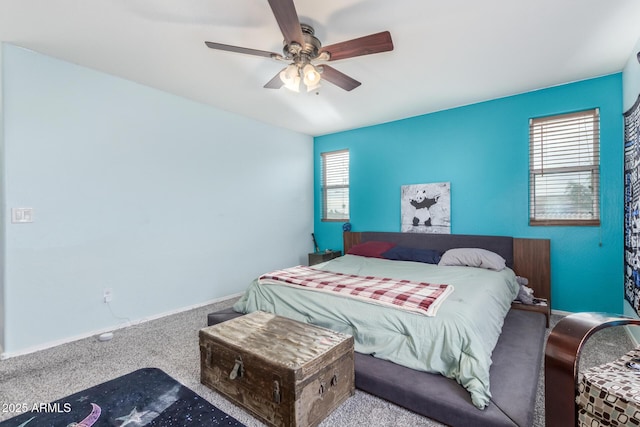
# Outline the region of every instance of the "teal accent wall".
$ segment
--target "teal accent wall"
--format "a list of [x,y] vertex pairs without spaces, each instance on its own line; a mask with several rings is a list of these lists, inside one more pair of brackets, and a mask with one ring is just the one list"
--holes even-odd
[[[322,222],[320,214],[320,153],[345,148],[350,150],[350,191],[351,221],[354,231],[400,231],[400,190],[402,185],[437,182],[451,182],[451,232],[457,234],[482,234],[551,239],[552,298],[553,309],[565,311],[603,311],[621,313],[623,306],[623,175],[622,73],[606,76],[383,124],[317,137],[314,141],[314,179],[315,185],[314,230],[321,249],[342,247],[342,223]],[[528,127],[530,118],[596,108],[600,108],[601,126],[601,227],[532,227],[528,225]]]

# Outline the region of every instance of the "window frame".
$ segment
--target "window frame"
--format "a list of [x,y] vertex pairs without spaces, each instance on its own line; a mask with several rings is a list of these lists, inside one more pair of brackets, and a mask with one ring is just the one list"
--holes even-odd
[[[320,153],[321,159],[321,222],[349,222],[351,214],[350,205],[350,156],[349,149],[338,150]],[[347,180],[346,184],[337,184],[327,185],[327,179],[328,175],[326,170],[327,164],[327,158],[333,156],[344,156],[346,152],[346,168],[347,166],[346,177]],[[328,207],[328,190],[334,190],[337,189],[347,189],[347,207],[346,218],[329,218],[327,209]]]
[[[600,153],[600,118],[599,107],[575,112],[535,118],[530,119],[529,130],[529,226],[599,226],[601,222]],[[535,182],[537,176],[571,174],[591,172],[592,193],[591,197],[593,212],[593,218],[589,219],[567,218],[544,218],[536,217],[536,207],[541,207],[536,202]],[[544,142],[539,144],[542,154],[536,152],[534,148],[535,132],[536,127],[554,126],[552,122],[565,121],[564,126],[575,126],[569,122],[583,118],[587,119],[591,117],[591,144],[586,146],[591,148],[593,158],[591,163],[571,166],[545,167],[544,163],[546,158],[548,163],[553,163],[563,156],[557,154],[555,158],[551,155],[544,156]],[[580,149],[584,145],[580,141],[580,131],[570,131],[572,138],[572,152]],[[542,166],[538,168],[535,167],[537,160]],[[567,177],[566,185],[570,183]],[[538,131],[540,135],[545,131]],[[577,155],[572,160],[578,159]],[[579,157],[580,161],[585,157]]]

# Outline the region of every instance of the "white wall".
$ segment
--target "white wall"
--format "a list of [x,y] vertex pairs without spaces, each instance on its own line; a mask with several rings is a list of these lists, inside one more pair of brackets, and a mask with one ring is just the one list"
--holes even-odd
[[623,111],[627,111],[634,104],[640,93],[640,64],[637,59],[637,54],[640,50],[640,40],[638,40],[623,70]]
[[[313,223],[312,138],[215,109],[124,80],[4,44],[4,88],[6,207],[33,207],[35,221],[31,224],[7,224],[6,236],[5,327],[5,352],[9,355],[122,324],[114,315],[135,321],[242,292],[254,276],[269,269],[303,263],[312,246],[310,240]],[[112,313],[102,301],[103,288],[113,288]]]
[[0,43],[0,356],[4,351],[5,314],[4,303],[4,297],[5,291],[4,287],[5,271],[4,267],[5,265],[4,247],[5,235],[5,212],[4,199],[2,196],[4,193],[4,171],[5,171],[3,150],[4,146],[3,106],[3,83],[3,50]]

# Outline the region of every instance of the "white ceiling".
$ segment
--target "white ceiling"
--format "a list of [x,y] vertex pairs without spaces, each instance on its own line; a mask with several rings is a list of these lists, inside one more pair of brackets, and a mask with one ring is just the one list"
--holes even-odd
[[332,62],[331,66],[363,83],[350,93],[325,82],[318,95],[262,88],[284,65],[267,58],[213,50],[205,47],[204,40],[281,53],[282,35],[266,0],[0,0],[0,40],[285,128],[315,136],[385,122],[621,71],[640,36],[640,1],[636,0],[394,0],[294,0],[300,21],[313,25],[324,46],[389,29],[395,46],[394,51]]

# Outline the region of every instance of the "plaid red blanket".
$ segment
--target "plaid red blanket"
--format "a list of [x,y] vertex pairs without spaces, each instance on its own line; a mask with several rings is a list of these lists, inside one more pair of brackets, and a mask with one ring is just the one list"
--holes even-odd
[[258,278],[258,284],[276,284],[305,287],[324,292],[337,293],[341,295],[423,314],[429,316],[435,316],[437,310],[441,303],[453,290],[453,286],[444,284],[432,284],[407,280],[353,275],[326,271],[303,266],[298,266],[264,274]]

